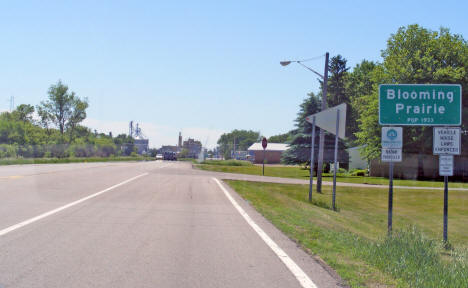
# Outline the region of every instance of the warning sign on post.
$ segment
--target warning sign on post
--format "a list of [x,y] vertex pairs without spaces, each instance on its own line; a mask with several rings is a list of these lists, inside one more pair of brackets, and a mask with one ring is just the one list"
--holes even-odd
[[460,155],[461,150],[460,135],[460,128],[456,127],[434,127],[433,134],[433,154],[440,155]]
[[381,158],[382,162],[401,162],[402,160],[402,149],[392,148],[382,148]]
[[439,175],[442,176],[453,176],[453,155],[440,155],[439,158]]

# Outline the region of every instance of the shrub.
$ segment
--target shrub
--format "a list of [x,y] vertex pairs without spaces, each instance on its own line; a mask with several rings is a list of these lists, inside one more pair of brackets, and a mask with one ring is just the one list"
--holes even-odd
[[352,177],[353,176],[366,176],[366,173],[367,171],[363,169],[357,169],[355,170],[354,170],[350,173]]

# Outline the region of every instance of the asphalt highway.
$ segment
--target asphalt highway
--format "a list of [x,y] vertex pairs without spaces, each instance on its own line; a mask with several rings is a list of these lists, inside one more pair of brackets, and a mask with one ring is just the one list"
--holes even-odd
[[193,170],[189,163],[156,161],[152,162],[31,165],[0,166],[0,287],[232,287],[340,287],[340,280],[323,262],[305,252],[267,221],[222,181],[219,174]]

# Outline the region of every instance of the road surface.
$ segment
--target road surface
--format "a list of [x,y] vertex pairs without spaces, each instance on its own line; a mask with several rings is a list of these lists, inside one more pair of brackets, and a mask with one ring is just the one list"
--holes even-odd
[[217,174],[194,170],[187,163],[157,161],[153,162],[68,164],[0,166],[0,287],[233,287],[340,287],[340,281],[334,273],[318,260],[304,252],[260,215],[233,191],[217,179]]

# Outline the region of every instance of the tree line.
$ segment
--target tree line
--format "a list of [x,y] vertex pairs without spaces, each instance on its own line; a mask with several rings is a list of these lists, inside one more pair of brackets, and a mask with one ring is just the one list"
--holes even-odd
[[135,155],[134,139],[123,133],[113,138],[112,133],[106,134],[94,131],[80,124],[87,116],[86,111],[89,106],[88,99],[79,97],[59,80],[56,84],[51,85],[47,93],[48,97],[38,105],[22,104],[16,107],[13,111],[0,113],[0,158],[13,158],[17,157],[36,158],[90,157],[95,156],[101,157]]
[[[341,143],[349,147],[360,146],[362,156],[369,161],[380,157],[381,127],[378,122],[378,84],[461,84],[462,90],[463,115],[462,130],[466,130],[468,126],[468,83],[468,45],[461,35],[451,34],[447,28],[441,28],[437,31],[433,31],[415,24],[399,28],[397,32],[389,37],[386,48],[381,52],[382,62],[363,60],[351,69],[347,64],[347,60],[341,55],[337,55],[331,58],[329,68],[327,101],[328,108],[345,102],[348,106],[346,128],[347,141]],[[283,157],[284,162],[291,163],[303,163],[310,160],[310,156],[303,151],[310,151],[310,141],[311,125],[305,121],[305,117],[320,111],[322,92],[316,94],[310,93],[300,106],[300,110],[295,121],[295,129],[282,136],[291,144],[291,148]],[[414,127],[405,127],[403,140],[405,153],[424,154],[432,154],[432,127]],[[463,154],[468,156],[468,150],[464,149]]]
[[[339,55],[331,57],[329,65],[327,104],[330,107],[343,103],[347,103],[346,141],[339,140],[340,151],[347,147],[360,146],[361,155],[369,161],[379,158],[381,149],[380,142],[381,127],[378,122],[378,84],[462,84],[462,130],[466,130],[468,126],[468,43],[461,35],[453,34],[446,28],[440,28],[437,32],[415,24],[402,27],[388,38],[386,47],[381,52],[382,62],[363,60],[352,68],[348,66],[346,57]],[[321,108],[323,82],[319,79],[321,88],[319,93],[309,93],[300,106],[295,122],[295,128],[283,134],[275,135],[269,138],[270,142],[288,143],[291,147],[282,155],[282,162],[289,164],[307,164],[310,160],[311,124],[304,120],[306,116],[319,112]],[[412,153],[421,155],[432,154],[432,127],[413,126],[404,128],[403,140],[405,153]],[[226,151],[233,148],[233,140],[237,137],[240,148],[245,148],[246,144],[251,144],[260,140],[260,134],[256,132],[235,130],[230,133],[222,135],[218,142],[221,151]],[[325,142],[325,148],[334,146],[334,136],[326,133]],[[462,154],[468,156],[468,149],[463,149]],[[250,132],[251,137],[247,138],[242,133]],[[315,142],[318,149],[318,130]],[[463,135],[462,142],[466,140]]]

